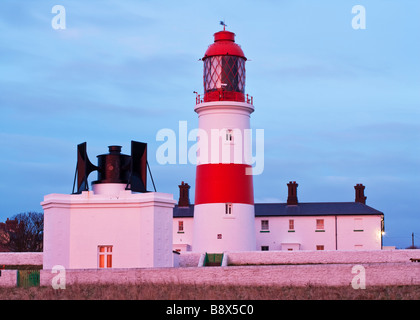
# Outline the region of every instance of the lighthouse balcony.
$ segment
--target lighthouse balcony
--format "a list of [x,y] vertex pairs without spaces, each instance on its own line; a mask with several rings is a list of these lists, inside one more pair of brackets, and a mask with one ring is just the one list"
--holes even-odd
[[196,93],[196,105],[207,102],[218,101],[231,101],[244,102],[253,105],[253,97],[250,95],[239,92],[223,91],[213,91],[211,92],[207,92],[204,94],[200,94]]

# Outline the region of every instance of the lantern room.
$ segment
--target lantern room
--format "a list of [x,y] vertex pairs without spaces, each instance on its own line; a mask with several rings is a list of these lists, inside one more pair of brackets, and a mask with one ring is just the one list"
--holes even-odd
[[245,61],[247,60],[240,46],[235,43],[235,34],[231,32],[223,30],[214,34],[214,43],[209,46],[203,58],[204,66],[204,102],[217,101],[232,101],[245,102]]

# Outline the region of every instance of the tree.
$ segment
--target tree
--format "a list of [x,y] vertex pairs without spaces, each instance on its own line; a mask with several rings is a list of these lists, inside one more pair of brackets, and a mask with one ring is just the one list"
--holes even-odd
[[9,250],[15,252],[41,252],[43,249],[43,230],[44,224],[43,217],[43,213],[32,212],[16,214],[13,218],[18,221],[15,230],[9,231],[9,235],[10,239],[8,245]]

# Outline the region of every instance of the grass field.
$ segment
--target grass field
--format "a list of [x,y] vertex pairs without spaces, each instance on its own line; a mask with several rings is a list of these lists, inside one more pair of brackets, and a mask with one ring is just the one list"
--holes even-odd
[[420,285],[404,286],[374,286],[356,290],[351,287],[330,287],[308,286],[304,287],[278,286],[270,286],[194,285],[167,283],[169,284],[154,284],[148,283],[140,285],[90,285],[82,284],[67,286],[66,289],[55,290],[51,287],[9,288],[0,288],[0,300],[7,300],[420,300]]

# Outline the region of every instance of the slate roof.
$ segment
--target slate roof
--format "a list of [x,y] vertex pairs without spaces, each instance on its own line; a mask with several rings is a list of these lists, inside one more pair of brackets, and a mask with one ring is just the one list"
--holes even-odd
[[[382,215],[384,213],[364,204],[357,202],[317,202],[315,203],[298,203],[298,205],[288,205],[285,203],[255,203],[255,217],[280,216],[317,216],[340,215]],[[188,217],[194,217],[194,205],[190,205],[189,207],[181,207],[175,206],[173,210],[173,218]]]
[[187,217],[193,217],[194,215],[194,205],[192,204],[193,205],[189,205],[189,207],[179,207],[176,205],[173,210],[173,216],[174,218]]
[[364,204],[357,202],[318,202],[316,203],[298,203],[298,205],[288,205],[284,203],[260,203],[255,204],[255,216],[310,216],[333,215],[383,215],[383,213]]

